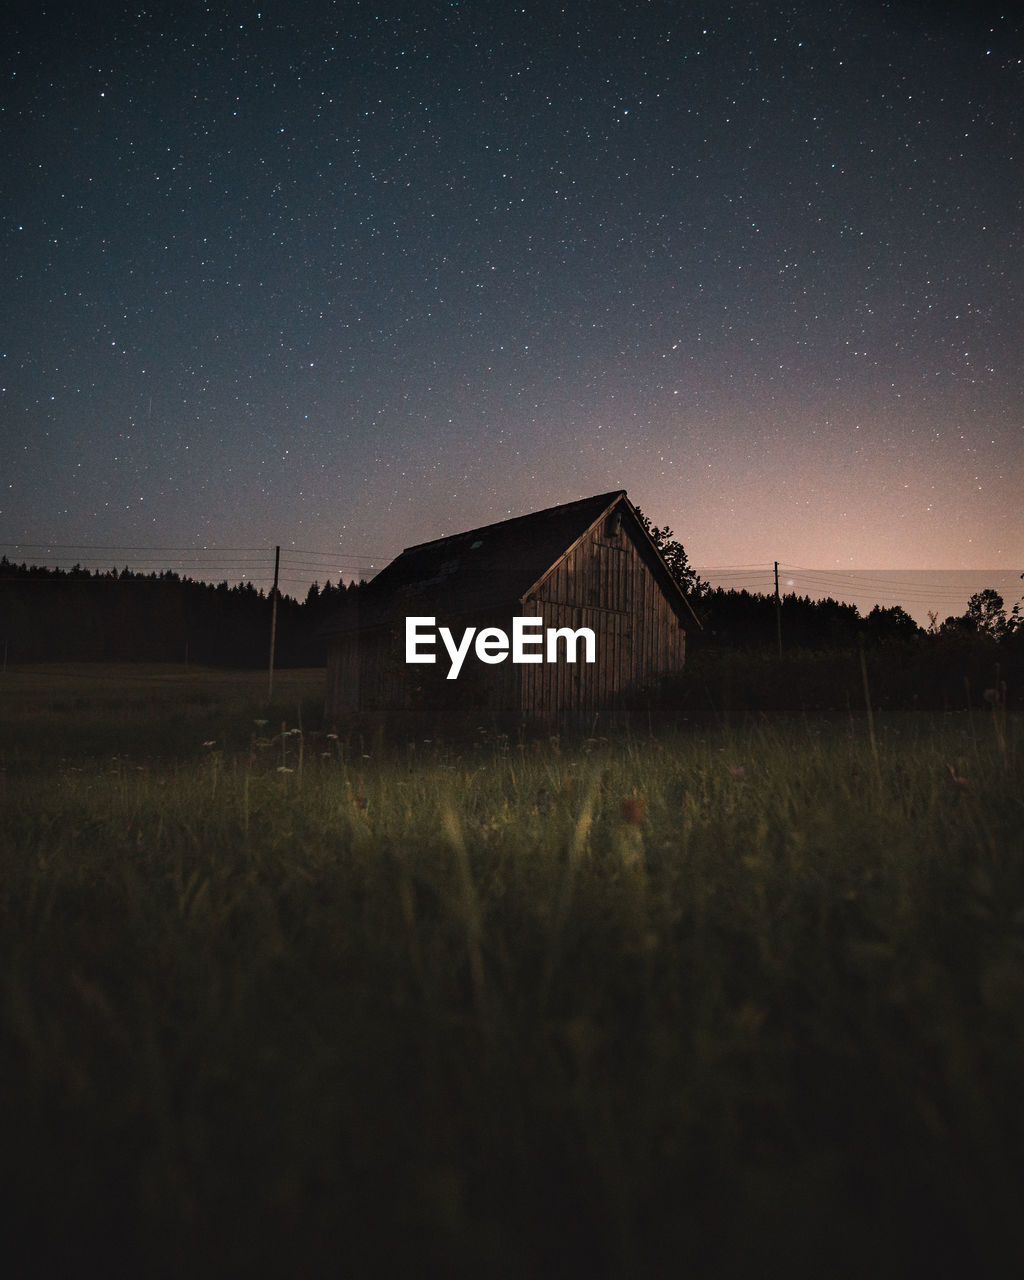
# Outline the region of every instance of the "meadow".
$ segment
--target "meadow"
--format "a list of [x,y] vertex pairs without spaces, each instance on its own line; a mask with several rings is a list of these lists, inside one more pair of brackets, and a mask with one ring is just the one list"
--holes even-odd
[[713,723],[608,737],[359,737],[320,723],[323,672],[280,672],[268,706],[265,674],[103,666],[12,669],[0,676],[0,1122],[6,1257],[22,1256],[23,1274],[66,1275],[86,1263],[146,1276],[813,1276],[1010,1275],[1024,1245],[1024,733],[1000,699],[955,713],[882,712]]

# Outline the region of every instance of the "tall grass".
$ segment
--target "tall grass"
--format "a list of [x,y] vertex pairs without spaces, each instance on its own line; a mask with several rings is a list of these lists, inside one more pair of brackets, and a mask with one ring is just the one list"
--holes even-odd
[[0,850],[4,1170],[19,1243],[52,1272],[98,1251],[140,1274],[747,1275],[756,1269],[801,1275],[1001,1274],[1024,1246],[1019,1220],[1024,1152],[1024,851],[1020,722],[1012,716],[886,716],[828,724],[809,721],[636,740],[405,742],[386,750],[316,732],[313,723],[233,701],[196,720],[194,741],[168,749],[150,696],[110,729],[150,748],[132,755],[69,712],[55,723],[52,755],[8,732]]

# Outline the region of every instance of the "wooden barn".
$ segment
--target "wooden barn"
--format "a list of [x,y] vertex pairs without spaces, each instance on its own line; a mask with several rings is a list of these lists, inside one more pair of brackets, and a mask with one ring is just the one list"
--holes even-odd
[[[623,490],[599,495],[407,548],[358,593],[358,605],[328,629],[327,714],[337,721],[352,713],[406,710],[444,711],[455,717],[557,725],[592,722],[614,713],[626,693],[654,686],[661,677],[684,667],[687,622],[696,619]],[[515,617],[542,618],[543,628],[593,632],[593,661],[587,661],[582,637],[571,662],[566,638],[549,651],[542,647],[539,629],[530,660],[481,660],[468,645],[457,679],[447,678],[453,665],[440,635],[414,652],[436,654],[435,664],[407,662],[407,618],[432,618],[459,643],[467,628],[495,627],[510,635]]]

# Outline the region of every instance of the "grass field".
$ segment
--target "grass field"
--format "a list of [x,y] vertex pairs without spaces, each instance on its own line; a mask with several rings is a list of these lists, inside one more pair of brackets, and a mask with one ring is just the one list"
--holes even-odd
[[956,715],[794,720],[621,739],[365,743],[320,729],[321,672],[279,673],[270,707],[264,676],[127,667],[14,669],[0,679],[0,1139],[7,1256],[21,1255],[24,1274],[67,1276],[87,1262],[128,1275],[803,1276],[1013,1275],[1024,1248],[1024,748],[1020,721],[996,706]]

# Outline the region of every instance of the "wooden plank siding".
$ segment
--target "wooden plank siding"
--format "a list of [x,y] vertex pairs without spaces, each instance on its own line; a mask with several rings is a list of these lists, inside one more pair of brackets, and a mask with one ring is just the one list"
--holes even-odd
[[529,718],[585,721],[620,708],[625,694],[652,683],[651,676],[681,670],[685,661],[685,633],[642,548],[623,521],[615,523],[614,532],[605,521],[574,546],[553,569],[533,596],[524,602],[523,614],[543,616],[545,627],[591,628],[596,636],[596,664],[564,663],[523,666],[523,712]]

